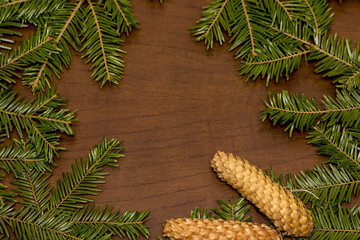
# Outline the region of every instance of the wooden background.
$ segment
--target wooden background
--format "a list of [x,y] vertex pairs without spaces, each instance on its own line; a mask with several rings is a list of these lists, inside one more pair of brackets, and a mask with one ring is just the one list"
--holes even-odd
[[[194,25],[201,15],[201,7],[208,4],[210,0],[166,0],[164,5],[160,5],[157,0],[132,0],[135,15],[142,24],[125,41],[123,48],[129,53],[124,56],[126,63],[125,74],[119,86],[105,87],[99,90],[99,84],[90,79],[89,65],[76,52],[71,65],[55,83],[62,97],[69,99],[68,109],[77,110],[78,122],[73,125],[76,134],[73,138],[65,135],[60,143],[69,150],[61,152],[58,161],[59,166],[51,179],[53,183],[60,177],[62,172],[69,171],[74,160],[86,156],[91,148],[102,140],[103,136],[109,138],[117,138],[124,141],[126,157],[120,161],[120,168],[106,168],[110,173],[100,195],[94,198],[97,205],[111,204],[123,210],[151,210],[151,219],[147,222],[153,239],[162,234],[162,225],[166,219],[182,217],[188,217],[190,212],[195,206],[206,207],[217,207],[216,199],[233,200],[239,197],[235,190],[219,180],[208,164],[216,150],[237,153],[263,169],[271,166],[278,172],[289,172],[296,173],[320,163],[327,158],[316,155],[317,148],[307,144],[306,133],[295,132],[293,137],[289,138],[282,127],[272,125],[270,121],[260,122],[261,110],[264,106],[263,101],[271,90],[278,92],[284,89],[320,98],[324,94],[334,96],[335,88],[330,79],[325,79],[313,72],[314,64],[303,64],[299,70],[292,74],[289,81],[281,80],[279,84],[271,83],[267,89],[263,80],[245,83],[243,77],[238,77],[236,69],[239,63],[234,61],[232,53],[228,52],[229,45],[217,46],[212,50],[207,52],[204,44],[195,42],[186,28]],[[360,40],[360,0],[345,0],[341,5],[336,0],[331,0],[331,6],[335,15],[331,32],[353,40],[353,45]],[[255,222],[265,222],[264,218],[254,207],[251,211]],[[28,90],[17,85],[18,90],[28,95]]]

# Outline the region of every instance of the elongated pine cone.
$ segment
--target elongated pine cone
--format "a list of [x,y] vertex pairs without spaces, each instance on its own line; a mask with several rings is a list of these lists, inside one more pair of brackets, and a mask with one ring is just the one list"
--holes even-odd
[[257,206],[261,212],[271,219],[279,231],[285,231],[287,235],[295,237],[305,237],[310,236],[313,230],[314,222],[310,212],[302,202],[287,190],[275,182],[268,176],[264,174],[262,170],[252,165],[246,160],[232,154],[228,154],[218,151],[213,158],[211,162],[211,165],[221,179],[229,184],[236,189],[239,193]]
[[281,240],[282,238],[275,229],[269,227],[263,224],[262,225],[244,222],[223,220],[219,219],[202,219],[182,218],[169,220],[168,219],[164,227],[164,236],[170,237],[176,240],[247,240]]

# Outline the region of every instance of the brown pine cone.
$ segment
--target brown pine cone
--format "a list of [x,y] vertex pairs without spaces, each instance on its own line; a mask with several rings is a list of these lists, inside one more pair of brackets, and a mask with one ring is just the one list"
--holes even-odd
[[218,151],[211,161],[211,165],[221,179],[229,184],[236,189],[239,193],[257,206],[259,210],[271,219],[279,231],[285,231],[287,235],[298,237],[305,237],[310,236],[313,230],[314,222],[310,212],[301,201],[288,191],[274,181],[268,176],[264,174],[262,170],[252,165],[246,160],[232,154],[228,154]]
[[202,219],[182,218],[177,219],[167,220],[167,221],[164,227],[164,236],[170,237],[176,240],[247,240],[281,240],[282,238],[275,229],[273,229],[263,224],[262,225],[244,222],[215,219]]

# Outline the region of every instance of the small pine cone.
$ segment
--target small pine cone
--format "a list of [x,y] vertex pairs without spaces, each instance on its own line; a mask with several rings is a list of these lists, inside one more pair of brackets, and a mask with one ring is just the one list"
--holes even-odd
[[244,222],[223,220],[219,219],[202,219],[182,218],[169,220],[168,219],[164,227],[164,236],[170,237],[176,240],[240,240],[281,240],[282,238],[275,229],[269,227],[264,224],[256,224]]
[[236,189],[239,193],[257,206],[259,210],[271,219],[279,231],[285,231],[287,235],[295,237],[305,237],[310,236],[313,230],[314,222],[310,212],[302,202],[287,190],[275,182],[268,176],[264,174],[262,170],[252,165],[246,160],[232,154],[228,154],[218,151],[211,161],[211,165],[221,179],[229,184]]

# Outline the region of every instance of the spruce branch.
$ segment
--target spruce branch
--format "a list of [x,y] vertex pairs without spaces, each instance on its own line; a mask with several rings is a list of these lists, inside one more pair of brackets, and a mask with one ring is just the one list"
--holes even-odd
[[333,208],[344,202],[351,202],[353,196],[357,197],[360,192],[360,183],[358,175],[351,173],[346,169],[338,168],[331,164],[327,165],[317,166],[310,170],[302,171],[298,174],[294,175],[290,174],[291,173],[286,174],[286,179],[283,178],[282,174],[277,175],[271,167],[266,170],[266,174],[270,176],[271,178],[282,186],[289,189],[292,193],[306,204],[311,202],[313,208],[321,207],[328,208]]
[[281,7],[285,12],[289,19],[289,21],[292,21],[292,17],[291,17],[290,13],[284,4],[279,0],[275,0],[277,4],[279,4]]
[[24,67],[37,62],[41,62],[47,57],[50,52],[57,52],[57,48],[53,46],[53,40],[50,36],[51,32],[50,28],[43,28],[45,29],[38,30],[35,34],[31,34],[30,39],[27,41],[23,40],[19,47],[0,55],[0,83],[5,81],[6,82],[11,83],[15,82],[14,77],[20,77],[17,71],[21,70]]
[[[5,223],[10,226],[15,234],[17,239],[34,239],[34,237],[38,239],[58,239],[72,239],[81,240],[84,238],[79,238],[68,233],[68,229],[71,227],[72,223],[69,219],[66,214],[60,215],[55,218],[50,216],[46,213],[37,210],[30,207],[24,207],[19,210],[14,212],[11,205],[7,208],[3,210],[7,211],[0,211],[0,216],[1,222]],[[1,232],[4,233],[4,229],[0,229]]]
[[52,52],[39,64],[26,68],[24,75],[26,76],[23,81],[25,85],[29,85],[32,91],[34,92],[38,90],[44,91],[46,86],[50,86],[50,82],[52,81],[52,72],[59,78],[62,71],[62,65],[69,66],[72,56],[68,44],[77,49],[80,44],[80,37],[78,33],[80,31],[82,23],[82,17],[79,11],[84,1],[82,0],[76,4],[72,3],[66,3],[63,8],[59,9],[53,14],[44,19],[47,20],[47,24],[53,29],[52,35],[54,39],[54,45],[60,50],[61,54],[55,54]]
[[91,205],[85,205],[91,200],[85,197],[89,194],[95,194],[100,190],[96,185],[100,183],[104,183],[103,179],[106,174],[103,169],[104,166],[118,166],[116,159],[124,156],[120,153],[122,150],[121,142],[115,139],[108,141],[104,138],[101,143],[93,148],[90,152],[86,161],[78,161],[72,166],[73,172],[63,174],[64,178],[58,181],[56,189],[50,186],[49,179],[52,174],[46,174],[27,167],[19,178],[14,183],[17,187],[14,191],[21,199],[18,203],[23,205],[20,209],[14,208],[14,204],[10,203],[6,203],[0,210],[0,232],[5,236],[9,237],[9,227],[15,234],[17,239],[37,239],[41,240],[54,239],[94,239],[98,240],[109,239],[113,236],[125,237],[132,240],[135,240],[142,236],[149,238],[148,226],[143,225],[148,218],[149,212],[147,211],[140,212],[136,211],[131,211],[120,213],[120,210],[113,210],[113,206],[106,206],[102,208]]
[[247,201],[243,198],[239,198],[231,202],[228,201],[226,202],[222,200],[218,200],[217,202],[220,206],[220,209],[212,208],[211,209],[215,215],[213,216],[216,218],[225,219],[223,220],[239,221],[250,222],[251,220],[251,216],[245,217],[249,210],[250,210],[250,206]]
[[53,215],[58,209],[70,210],[74,210],[74,208],[81,208],[81,206],[75,204],[82,203],[92,202],[92,200],[82,195],[86,194],[89,195],[97,195],[97,192],[101,191],[96,184],[103,183],[106,173],[100,172],[104,166],[118,166],[116,158],[124,157],[120,152],[124,149],[120,145],[120,141],[113,139],[108,142],[104,138],[103,142],[95,147],[88,156],[86,160],[81,159],[75,162],[75,165],[72,165],[73,172],[71,173],[63,174],[63,179],[58,181],[56,189],[52,191],[52,195],[50,199],[50,210]]
[[1,22],[0,25],[0,49],[9,50],[11,50],[11,47],[6,45],[1,44],[4,43],[13,44],[14,42],[14,40],[10,39],[9,36],[21,36],[21,33],[18,31],[14,29],[19,28],[23,28],[28,26],[14,19],[9,19],[4,22]]
[[34,147],[37,155],[43,154],[46,162],[53,163],[52,156],[57,153],[58,150],[62,150],[58,143],[59,135],[55,132],[60,131],[69,135],[73,135],[74,133],[70,125],[75,121],[74,116],[75,112],[68,113],[68,109],[64,109],[58,110],[59,107],[63,105],[65,101],[58,96],[55,88],[51,88],[47,93],[40,94],[36,101],[22,101],[21,97],[17,97],[17,92],[11,92],[9,88],[4,90],[0,91],[0,117],[1,121],[0,126],[0,131],[6,133],[8,138],[14,127],[19,135],[21,139],[26,139],[22,130],[24,130],[30,142]]
[[46,161],[45,156],[37,154],[35,149],[31,144],[27,144],[24,149],[22,146],[17,146],[13,143],[8,146],[5,146],[0,149],[0,167],[8,173],[13,173],[15,177],[20,177],[25,173],[28,168],[33,169],[37,171],[42,172],[50,170],[49,164]]
[[90,0],[88,7],[83,11],[84,23],[82,34],[84,37],[84,41],[82,50],[86,50],[83,57],[88,57],[87,63],[92,62],[91,68],[93,72],[91,76],[95,81],[101,81],[101,87],[107,83],[112,84],[117,84],[120,79],[120,75],[123,74],[123,68],[124,66],[121,53],[125,53],[126,52],[117,47],[124,42],[119,37],[120,33],[116,31],[116,25],[107,14],[106,10],[102,7],[101,3],[92,3]]
[[247,25],[249,33],[250,43],[251,41],[251,56],[254,57],[258,54],[255,53],[255,46],[253,34],[253,30],[250,22],[250,18],[248,14],[246,5],[244,0],[241,0],[241,3],[243,7],[243,10]]
[[315,219],[315,226],[313,235],[309,238],[310,240],[321,239],[337,239],[348,240],[355,239],[360,237],[360,216],[356,205],[353,209],[348,208],[338,207],[337,212],[331,209],[323,209],[319,208],[313,212]]
[[360,54],[360,45],[352,51],[350,47],[350,42],[348,39],[339,41],[337,39],[337,35],[327,37],[326,33],[320,37],[315,38],[315,44],[307,40],[285,31],[279,29],[273,26],[272,29],[285,36],[291,38],[308,47],[311,51],[308,60],[314,60],[318,61],[316,65],[316,73],[327,72],[323,75],[326,77],[339,77],[333,82],[338,83],[339,87],[351,90],[356,87],[358,87],[359,81],[360,61],[359,63],[358,57]]
[[6,3],[0,5],[0,23],[12,17],[24,21],[30,21],[37,18],[45,12],[52,12],[60,8],[65,4],[66,0],[54,0],[50,1],[34,0],[16,0],[14,1],[5,1]]
[[331,165],[329,167],[325,166],[322,167],[316,166],[312,170],[308,170],[297,175],[295,175],[292,180],[289,176],[287,177],[288,181],[287,183],[292,186],[292,189],[307,190],[305,191],[301,191],[293,192],[296,196],[300,198],[304,203],[311,202],[315,205],[319,206],[330,207],[336,206],[343,202],[351,202],[353,196],[357,197],[360,193],[360,180],[352,175],[345,169],[337,168]]
[[314,131],[310,132],[308,137],[312,140],[309,142],[319,147],[318,150],[319,154],[330,156],[330,159],[326,162],[331,163],[338,165],[338,167],[345,169],[355,176],[359,173],[360,167],[360,158],[358,142],[353,139],[352,135],[348,133],[348,128],[342,128],[338,125],[327,128],[323,125],[317,127],[313,127]]
[[133,28],[137,28],[139,23],[139,22],[135,17],[132,10],[132,6],[129,0],[107,0],[104,6],[107,11],[111,13],[112,17],[112,20],[116,23],[116,27],[117,31],[121,34],[124,33],[127,35],[129,35]]
[[76,226],[75,231],[79,228],[95,228],[104,229],[112,235],[122,238],[127,236],[130,239],[136,239],[140,236],[139,231],[144,237],[149,237],[149,233],[146,226],[143,225],[147,219],[149,212],[147,211],[141,212],[133,211],[129,212],[125,212],[121,214],[119,210],[113,211],[113,207],[106,206],[103,208],[96,207],[93,205],[89,205],[75,212],[72,220]]
[[201,19],[197,21],[198,25],[190,28],[192,35],[196,37],[196,41],[200,41],[204,40],[208,50],[209,49],[213,48],[214,40],[218,41],[220,45],[225,42],[225,38],[222,32],[223,28],[229,36],[231,33],[231,22],[233,21],[233,17],[232,12],[234,11],[233,8],[235,8],[234,4],[232,0],[215,0],[208,6],[204,7],[204,11]]
[[47,206],[49,198],[49,195],[52,189],[53,188],[49,187],[50,183],[47,181],[51,176],[51,174],[44,175],[44,173],[30,168],[26,168],[22,175],[16,178],[18,180],[11,182],[18,187],[12,190],[23,199],[20,203],[24,205],[31,206],[35,208],[40,211],[44,211]]
[[287,125],[284,131],[289,131],[289,135],[292,136],[294,129],[305,130],[309,129],[317,125],[321,122],[326,123],[326,126],[331,126],[340,123],[345,127],[357,127],[360,122],[360,96],[358,92],[352,92],[350,93],[345,90],[341,91],[337,90],[337,96],[335,100],[328,96],[324,96],[322,103],[325,109],[324,110],[320,110],[316,103],[314,98],[308,99],[303,93],[302,97],[298,94],[289,94],[285,89],[282,93],[276,94],[273,92],[268,95],[269,100],[264,102],[267,108],[263,111],[262,118],[263,121],[268,118],[273,121],[273,124]]

